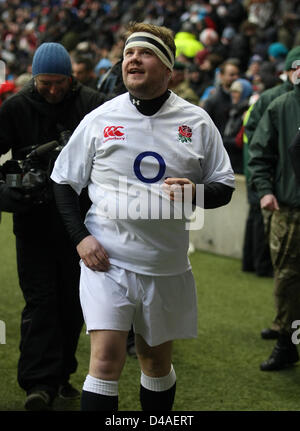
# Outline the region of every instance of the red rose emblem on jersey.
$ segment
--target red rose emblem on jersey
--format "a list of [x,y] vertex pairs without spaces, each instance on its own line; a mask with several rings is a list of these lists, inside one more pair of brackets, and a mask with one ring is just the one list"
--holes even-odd
[[192,130],[189,126],[185,125],[181,125],[183,126],[179,126],[178,131],[178,136],[180,141],[185,143],[189,143],[191,142],[192,134]]

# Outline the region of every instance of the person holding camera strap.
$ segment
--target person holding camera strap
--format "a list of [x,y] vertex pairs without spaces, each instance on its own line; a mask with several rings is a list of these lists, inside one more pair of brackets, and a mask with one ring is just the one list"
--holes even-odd
[[[70,374],[76,372],[77,364],[75,353],[83,322],[78,292],[80,271],[78,254],[66,231],[51,195],[51,191],[37,199],[30,199],[24,203],[24,191],[8,186],[3,178],[0,187],[0,209],[13,212],[14,232],[16,239],[17,264],[19,280],[25,301],[25,306],[22,313],[21,324],[20,356],[18,366],[18,383],[26,392],[25,409],[30,410],[51,410],[54,398],[58,395],[68,399],[78,397],[79,393],[69,382]],[[100,93],[81,84],[73,78],[70,56],[62,44],[50,42],[41,44],[33,56],[32,70],[33,78],[24,88],[3,103],[0,109],[0,155],[12,151],[13,160],[26,159],[26,147],[35,148],[60,139],[60,128],[73,132],[85,115],[103,103],[104,99]],[[46,159],[48,154],[43,154],[42,170]],[[47,183],[51,186],[51,180],[47,177]]]

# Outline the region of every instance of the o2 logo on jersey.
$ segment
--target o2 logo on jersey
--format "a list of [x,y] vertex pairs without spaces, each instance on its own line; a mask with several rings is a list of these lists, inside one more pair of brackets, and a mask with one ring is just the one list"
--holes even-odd
[[109,140],[124,140],[125,138],[125,134],[119,129],[124,129],[124,127],[122,126],[106,126],[103,131],[104,143],[108,141]]
[[[157,182],[164,176],[166,169],[166,164],[162,156],[155,152],[150,151],[146,151],[139,154],[136,158],[134,162],[134,166],[133,166],[136,177],[141,181],[145,183],[153,183]],[[141,171],[141,164],[142,160],[147,157],[153,157],[157,160],[159,168],[159,170],[156,176],[152,178],[148,178],[144,177]]]

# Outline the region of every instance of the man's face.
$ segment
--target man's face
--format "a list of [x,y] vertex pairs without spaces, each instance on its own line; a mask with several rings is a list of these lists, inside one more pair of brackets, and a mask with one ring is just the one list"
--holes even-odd
[[229,89],[231,85],[235,80],[239,78],[239,68],[233,65],[229,64],[228,63],[225,67],[224,73],[220,75],[221,81],[222,84],[225,89]]
[[73,74],[76,79],[80,82],[84,84],[86,82],[87,82],[90,76],[90,72],[86,70],[86,67],[84,63],[73,63],[72,68]]
[[43,74],[39,75],[35,78],[36,88],[39,93],[48,103],[52,104],[56,104],[61,102],[65,97],[71,85],[71,77],[67,77],[62,75],[51,75]]
[[183,70],[176,70],[174,69],[172,73],[170,83],[170,87],[173,86],[175,86],[174,87],[178,85],[182,82],[183,82],[185,78],[185,74]]
[[160,60],[151,49],[142,47],[133,47],[126,50],[122,66],[122,71],[124,83],[129,92],[134,96],[141,99],[151,99],[162,95],[167,89],[171,74],[171,72]]
[[234,104],[238,104],[238,101],[239,103],[241,97],[241,93],[237,91],[231,91],[231,95],[232,103]]

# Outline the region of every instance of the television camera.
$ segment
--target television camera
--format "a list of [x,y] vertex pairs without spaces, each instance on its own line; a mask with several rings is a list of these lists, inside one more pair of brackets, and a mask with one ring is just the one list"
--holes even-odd
[[67,143],[72,133],[68,131],[62,131],[59,135],[59,139],[57,140],[51,141],[39,146],[27,147],[22,149],[25,156],[23,159],[19,160],[14,159],[8,160],[1,166],[1,172],[4,177],[4,181],[8,186],[20,189],[32,200],[32,203],[42,203],[50,200],[52,195],[49,185],[51,173],[56,159],[59,153]]

